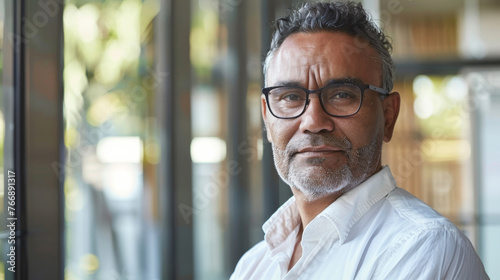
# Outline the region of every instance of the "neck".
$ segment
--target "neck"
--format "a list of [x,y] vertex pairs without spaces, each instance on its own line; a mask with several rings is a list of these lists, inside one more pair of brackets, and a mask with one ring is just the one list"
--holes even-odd
[[307,200],[303,193],[298,190],[294,188],[291,188],[296,200],[295,202],[299,210],[300,215],[302,223],[302,230],[319,214],[331,204],[335,201],[340,197],[342,193],[335,193],[331,195],[312,201]]
[[380,161],[374,170],[370,172],[368,176],[363,176],[361,180],[352,187],[346,187],[339,191],[327,196],[311,201],[300,191],[297,188],[291,187],[292,192],[295,197],[296,201],[295,202],[299,210],[299,212],[302,222],[302,226],[301,230],[305,229],[305,228],[313,219],[330,205],[334,202],[343,194],[353,188],[356,187],[368,178],[379,172],[382,168]]

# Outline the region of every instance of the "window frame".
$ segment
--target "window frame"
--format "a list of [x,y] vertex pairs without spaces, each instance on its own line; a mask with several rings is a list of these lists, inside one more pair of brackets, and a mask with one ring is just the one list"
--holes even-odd
[[[9,264],[5,263],[5,279],[28,279],[35,275],[43,275],[48,279],[64,279],[64,172],[52,166],[63,166],[65,155],[63,137],[63,42],[62,23],[63,5],[59,1],[43,2],[21,0],[5,2],[4,71],[3,75],[5,120],[4,170],[15,171],[16,189],[16,263],[15,272],[8,272]],[[3,231],[2,241],[6,246],[7,236]]]

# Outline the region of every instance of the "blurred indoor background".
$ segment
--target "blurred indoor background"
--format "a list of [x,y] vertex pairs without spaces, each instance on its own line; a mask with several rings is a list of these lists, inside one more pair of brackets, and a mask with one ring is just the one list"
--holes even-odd
[[[17,273],[8,272],[6,262],[0,263],[0,279],[172,279],[227,280],[240,256],[263,238],[262,224],[292,193],[276,175],[270,145],[262,136],[260,90],[263,86],[262,61],[269,47],[272,21],[304,1],[286,0],[45,0],[0,0],[0,68],[3,78],[0,90],[0,165],[4,171],[0,174],[1,258],[5,262],[8,251],[7,206],[7,170],[16,171]],[[384,147],[383,162],[391,167],[399,186],[408,190],[454,222],[469,237],[479,254],[491,279],[500,279],[500,96],[500,2],[495,0],[364,0],[364,4],[378,24],[392,39],[397,70],[396,90],[402,94],[402,108],[393,140]]]

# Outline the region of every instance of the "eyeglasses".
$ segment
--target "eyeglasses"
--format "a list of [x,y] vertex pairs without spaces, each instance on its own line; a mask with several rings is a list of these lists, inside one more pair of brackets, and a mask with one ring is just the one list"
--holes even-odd
[[268,108],[272,115],[281,119],[289,119],[296,118],[302,115],[305,111],[310,102],[309,95],[314,93],[318,94],[321,106],[328,115],[336,117],[344,117],[351,116],[357,113],[361,107],[365,90],[370,89],[385,96],[390,94],[387,90],[367,84],[336,83],[314,90],[310,90],[296,86],[279,86],[263,88],[262,92],[265,96]]

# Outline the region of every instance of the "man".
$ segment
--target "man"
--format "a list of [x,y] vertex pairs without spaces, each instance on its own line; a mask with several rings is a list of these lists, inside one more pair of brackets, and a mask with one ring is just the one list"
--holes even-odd
[[340,2],[336,3],[308,3],[285,18],[279,19],[264,67],[266,82],[262,97],[262,111],[268,139],[272,144],[275,164],[281,178],[292,188],[293,196],[264,225],[265,239],[247,252],[238,263],[231,279],[483,279],[488,279],[483,266],[468,239],[449,221],[403,189],[398,188],[388,167],[381,167],[382,143],[391,140],[400,105],[400,95],[392,90],[395,70],[390,54],[391,46],[384,35],[370,20],[360,4]]

